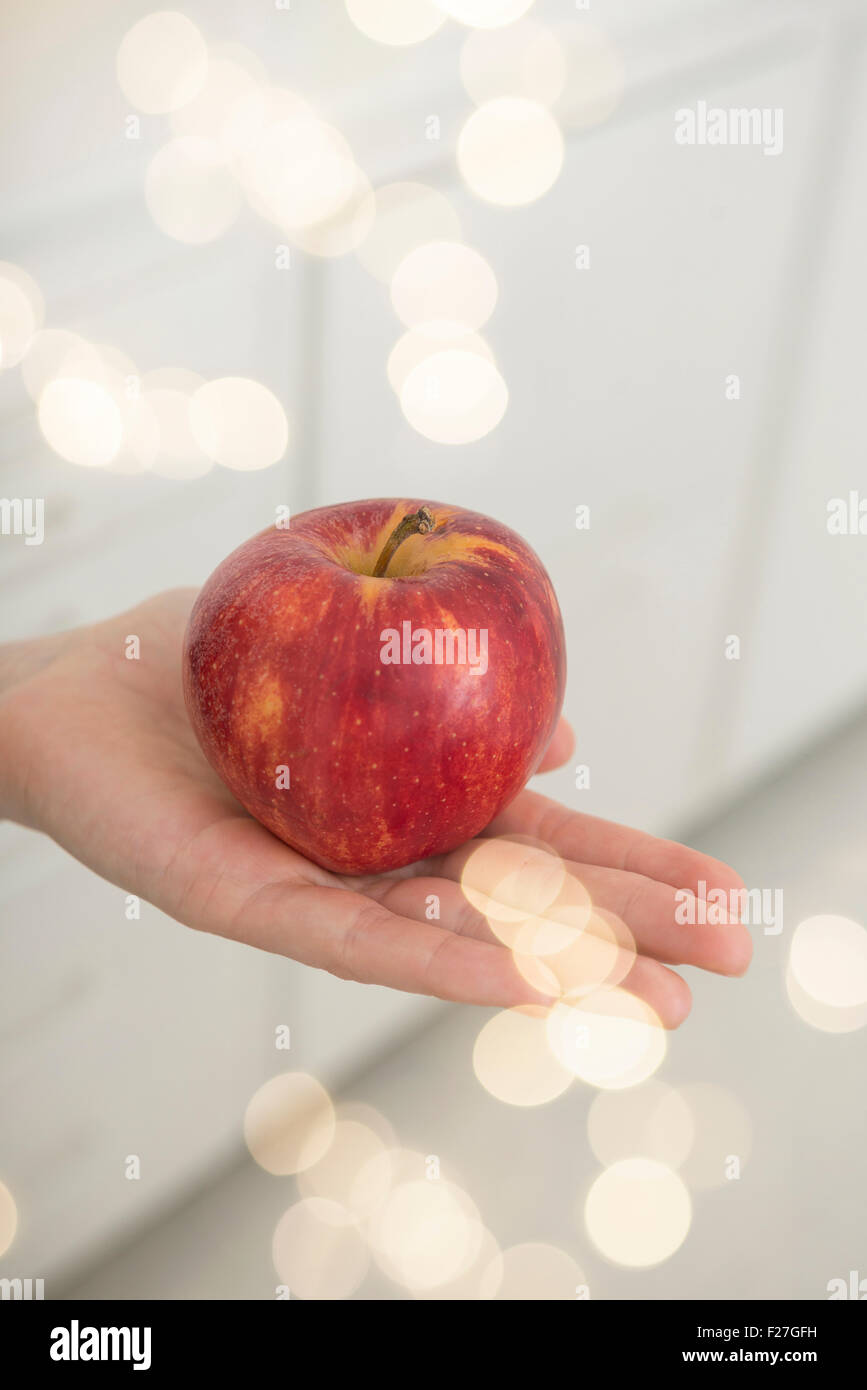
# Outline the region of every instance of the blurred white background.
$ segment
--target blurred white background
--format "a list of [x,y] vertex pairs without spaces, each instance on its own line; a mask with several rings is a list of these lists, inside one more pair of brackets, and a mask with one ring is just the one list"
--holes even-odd
[[[518,529],[543,557],[565,611],[570,669],[566,708],[591,785],[578,790],[574,764],[544,780],[546,789],[577,809],[699,841],[758,884],[786,890],[785,932],[757,939],[757,967],[745,983],[701,981],[692,1020],[671,1042],[662,1081],[712,1082],[735,1094],[748,1117],[756,1158],[670,1260],[636,1280],[594,1256],[574,1201],[600,1168],[585,1138],[591,1087],[541,1110],[516,1111],[490,1098],[472,1075],[472,1041],[486,1016],[336,979],[183,930],[149,907],[129,923],[122,895],[32,833],[2,825],[0,1177],[16,1200],[20,1228],[0,1270],[65,1288],[243,1159],[241,1118],[252,1091],[288,1061],[273,1045],[277,1025],[291,1026],[290,1066],[380,1106],[406,1141],[450,1151],[497,1241],[544,1240],[568,1250],[602,1297],[825,1296],[826,1281],[867,1262],[856,1191],[863,1160],[863,1029],[835,1034],[796,1013],[786,993],[786,961],[799,915],[866,915],[858,716],[867,693],[865,536],[828,534],[828,503],[858,490],[864,477],[863,350],[867,216],[867,17],[859,3],[789,0],[535,1],[515,43],[449,18],[421,42],[394,46],[362,32],[341,0],[254,6],[231,0],[183,5],[209,47],[212,88],[171,114],[138,110],[118,83],[118,49],[148,6],[128,0],[8,1],[2,10],[0,343],[26,318],[9,264],[30,275],[44,298],[44,325],[111,348],[75,371],[119,399],[131,377],[146,391],[190,391],[205,380],[250,377],[271,392],[288,419],[289,447],[271,467],[214,467],[187,438],[167,453],[125,445],[105,468],[70,461],[72,423],[31,398],[45,385],[51,338],[0,372],[0,495],[45,499],[45,543],[0,535],[4,641],[106,617],[165,587],[200,583],[233,547],[274,520],[274,511],[379,495],[426,496],[487,512]],[[499,290],[492,316],[479,328],[509,394],[505,415],[473,442],[443,444],[414,428],[411,390],[398,398],[385,368],[403,331],[386,283],[399,248],[446,237],[485,257]],[[281,146],[236,185],[223,147],[254,114],[267,83],[299,95],[347,141],[360,174],[347,217],[289,233],[266,218]],[[164,1227],[156,1265],[133,1258],[105,1284],[153,1296],[273,1296],[267,1217],[242,1268],[230,1235],[210,1254],[202,1228],[247,1229],[264,1180],[245,1163],[204,1214],[178,1275],[179,1217]],[[563,165],[550,187],[512,207],[480,197],[470,156],[455,156],[478,96],[530,93],[563,131]],[[677,144],[674,112],[697,104],[784,112],[783,150]],[[527,166],[504,155],[504,188],[518,199],[551,153],[543,138]],[[431,190],[402,225],[381,189],[410,181]],[[160,183],[160,150],[177,138],[194,142],[187,171]],[[432,0],[396,7],[370,2],[355,17],[410,16],[438,25]],[[305,172],[307,191],[327,183],[329,144]],[[124,1180],[128,1153],[143,1155],[143,1181]],[[560,1180],[542,1178],[554,1153]],[[393,1282],[368,1296],[401,1296]]]

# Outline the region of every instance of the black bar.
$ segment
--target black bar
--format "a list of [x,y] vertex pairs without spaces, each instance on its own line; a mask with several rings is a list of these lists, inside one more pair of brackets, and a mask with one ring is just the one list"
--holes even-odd
[[[456,1348],[448,1337],[449,1315],[440,1302],[432,1318],[424,1314],[423,1303],[404,1299],[405,1313],[391,1311],[378,1341],[370,1301],[357,1300],[330,1306],[327,1342],[312,1340],[323,1334],[316,1305],[291,1299],[281,1301],[112,1301],[0,1302],[0,1347],[5,1369],[17,1362],[18,1379],[32,1371],[59,1377],[83,1373],[91,1377],[106,1369],[114,1376],[138,1373],[156,1379],[190,1369],[200,1374],[284,1377],[287,1383],[335,1369],[340,1349],[365,1376],[393,1378],[397,1356],[412,1381],[418,1375],[400,1351],[401,1318],[412,1314],[428,1374],[440,1347],[444,1367],[454,1372]],[[496,1360],[526,1351],[531,1357],[590,1373],[594,1361],[606,1384],[631,1369],[649,1376],[666,1375],[676,1367],[699,1375],[709,1367],[740,1374],[793,1367],[824,1376],[859,1364],[865,1329],[864,1311],[847,1300],[726,1302],[576,1301],[570,1307],[534,1314],[528,1308],[505,1315],[495,1304],[475,1305],[467,1332],[488,1373]],[[537,1316],[550,1326],[542,1343],[534,1333]],[[85,1359],[94,1348],[107,1359]],[[128,1359],[111,1359],[115,1350]]]

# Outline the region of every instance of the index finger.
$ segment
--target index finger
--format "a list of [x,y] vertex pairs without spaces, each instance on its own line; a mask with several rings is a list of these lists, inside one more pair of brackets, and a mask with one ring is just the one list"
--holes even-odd
[[539,840],[565,859],[640,874],[675,887],[697,891],[699,882],[727,891],[744,888],[742,880],[730,866],[710,856],[673,841],[662,839],[617,823],[575,812],[538,793],[524,791],[481,832],[486,836],[520,834]]

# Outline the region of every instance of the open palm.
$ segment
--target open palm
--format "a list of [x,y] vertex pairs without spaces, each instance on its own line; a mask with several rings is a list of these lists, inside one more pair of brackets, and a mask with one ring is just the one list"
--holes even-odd
[[[517,972],[512,955],[459,887],[468,847],[392,875],[359,879],[330,874],[288,847],[247,814],[204,760],[187,718],[181,687],[181,641],[195,591],[177,590],[154,597],[129,612],[95,626],[7,649],[0,656],[0,811],[49,835],[94,871],[185,924],[284,955],[347,978],[459,1001],[504,1006],[548,1001]],[[699,880],[726,890],[742,886],[732,869],[682,846],[578,813],[524,790],[484,834],[530,837],[551,846],[585,887],[595,906],[617,915],[630,928],[639,952],[622,984],[649,1002],[667,1027],[679,1024],[690,1008],[689,988],[668,965],[684,963],[727,974],[743,974],[751,955],[750,937],[743,926],[681,926],[675,921],[676,889],[695,889]],[[571,756],[571,732],[561,723],[542,766],[555,767]],[[140,658],[127,660],[124,643],[130,635],[140,638]],[[440,920],[427,921],[426,905],[432,893],[439,899]]]

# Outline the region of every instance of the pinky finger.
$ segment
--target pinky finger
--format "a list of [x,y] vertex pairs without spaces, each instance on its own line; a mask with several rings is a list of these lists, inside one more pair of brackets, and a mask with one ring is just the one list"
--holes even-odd
[[637,996],[651,1008],[665,1029],[674,1029],[682,1024],[691,1010],[692,1000],[691,990],[686,982],[677,972],[649,957],[638,956],[620,986],[624,990]]

